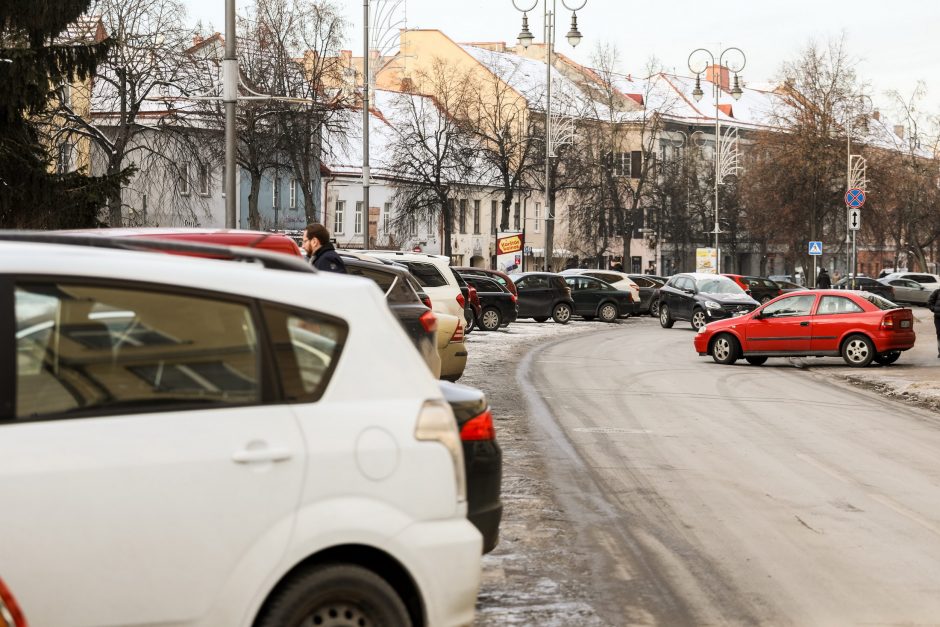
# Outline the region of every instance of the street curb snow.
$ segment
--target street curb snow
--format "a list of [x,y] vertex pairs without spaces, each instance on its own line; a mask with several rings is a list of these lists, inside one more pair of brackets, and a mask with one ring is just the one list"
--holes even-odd
[[889,382],[874,380],[863,376],[841,373],[829,373],[816,369],[809,369],[829,378],[845,381],[857,387],[874,392],[891,400],[900,401],[924,409],[940,413],[940,398],[937,394],[931,395],[919,393],[908,389],[903,389]]

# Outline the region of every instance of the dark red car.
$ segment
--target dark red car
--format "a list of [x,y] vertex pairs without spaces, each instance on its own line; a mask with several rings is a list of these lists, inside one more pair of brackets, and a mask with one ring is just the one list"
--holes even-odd
[[730,278],[749,294],[754,299],[763,304],[776,297],[782,295],[783,291],[781,287],[775,282],[769,279],[761,277],[732,274],[721,275]]
[[838,290],[813,290],[789,293],[769,302],[752,312],[741,316],[712,322],[700,328],[694,340],[695,349],[702,356],[710,355],[719,364],[731,364],[742,357],[751,364],[761,365],[770,357],[819,356],[842,356],[847,364],[854,367],[863,367],[874,361],[881,364],[890,364],[896,361],[902,352],[913,347],[915,342],[913,313],[873,293]]

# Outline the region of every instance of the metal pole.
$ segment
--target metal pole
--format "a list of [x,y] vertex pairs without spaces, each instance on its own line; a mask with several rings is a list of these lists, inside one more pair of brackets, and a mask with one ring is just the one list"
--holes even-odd
[[362,167],[363,205],[362,223],[363,233],[363,250],[369,250],[369,214],[370,192],[369,131],[369,105],[370,99],[369,95],[370,75],[369,69],[370,57],[369,32],[370,8],[369,0],[363,0],[363,30],[364,36],[363,79],[363,163]]
[[852,284],[853,290],[856,286],[857,268],[858,264],[857,255],[857,246],[856,237],[857,231],[853,230],[852,233]]
[[716,118],[715,131],[715,201],[714,209],[715,217],[715,231],[716,271],[717,275],[721,273],[721,264],[722,260],[719,245],[719,234],[720,230],[719,219],[719,207],[720,157],[721,153],[720,134],[719,103],[719,95],[721,75],[720,58],[719,56],[719,66],[718,70],[719,74],[716,81],[714,61],[712,68],[712,76],[715,99],[715,114]]
[[551,271],[553,255],[554,213],[554,205],[551,199],[551,158],[552,154],[551,123],[552,52],[554,37],[554,13],[556,6],[555,0],[552,0],[552,11],[548,7],[548,0],[545,0],[544,7],[547,88],[546,95],[545,126],[545,186],[544,201],[547,215],[545,245],[545,271]]
[[[846,193],[852,187],[851,162],[851,115],[849,115],[846,128],[847,138],[847,180]],[[850,233],[850,229],[848,211],[846,211],[846,243],[848,243]],[[848,273],[851,262],[850,253],[847,245],[846,250],[846,270]]]
[[225,48],[223,62],[223,97],[225,116],[225,178],[224,185],[226,197],[225,204],[225,222],[226,228],[237,228],[236,201],[236,113],[238,78],[238,67],[236,47],[235,12],[235,0],[226,0],[225,9]]

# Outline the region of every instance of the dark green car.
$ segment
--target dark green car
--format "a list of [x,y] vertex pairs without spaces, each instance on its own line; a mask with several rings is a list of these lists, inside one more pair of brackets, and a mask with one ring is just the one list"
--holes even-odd
[[592,320],[598,318],[605,322],[613,322],[620,317],[625,317],[635,313],[636,308],[630,292],[619,290],[607,283],[598,279],[582,275],[571,275],[564,278],[571,291],[575,306],[575,314],[582,316],[586,320]]

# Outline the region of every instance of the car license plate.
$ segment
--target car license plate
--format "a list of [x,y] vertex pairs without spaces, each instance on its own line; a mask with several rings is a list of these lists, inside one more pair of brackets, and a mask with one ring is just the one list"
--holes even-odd
[[900,323],[900,327],[903,328],[910,328],[911,326],[911,320],[901,320]]

